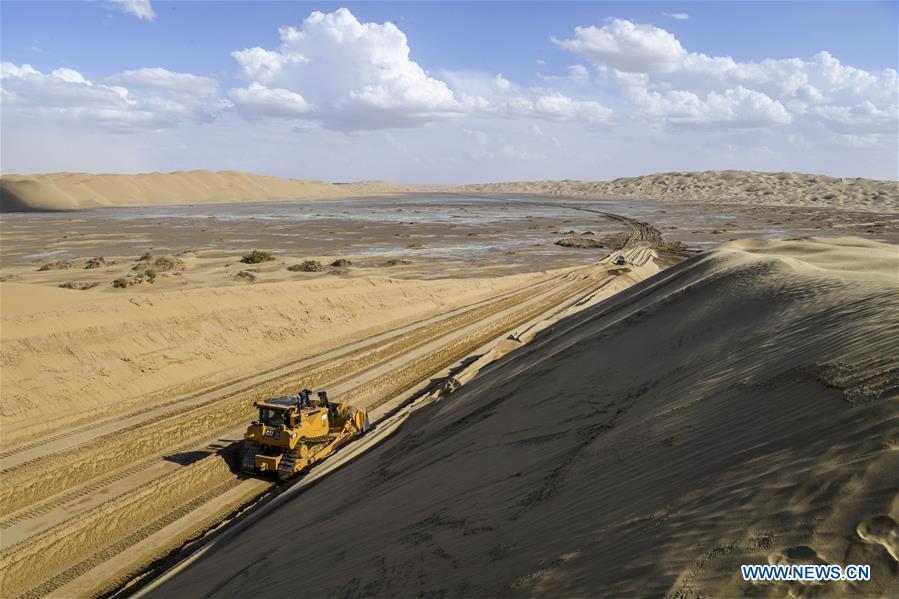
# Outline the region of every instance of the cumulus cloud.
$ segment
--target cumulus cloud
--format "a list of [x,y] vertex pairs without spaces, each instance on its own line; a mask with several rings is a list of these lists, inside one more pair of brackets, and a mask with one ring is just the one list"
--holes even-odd
[[634,23],[623,19],[611,19],[602,26],[576,27],[572,39],[554,40],[558,45],[591,62],[603,76],[619,85],[633,101],[639,113],[677,125],[718,123],[724,126],[742,127],[783,125],[811,119],[837,131],[853,127],[860,131],[896,122],[897,73],[893,68],[874,73],[843,64],[827,52],[822,51],[807,60],[799,58],[738,61],[728,56],[714,56],[687,51],[673,33],[652,25]]
[[281,45],[275,51],[257,47],[236,51],[232,55],[238,63],[241,76],[250,82],[250,86],[230,94],[239,110],[265,114],[284,113],[285,108],[304,106],[302,110],[287,111],[323,121],[333,128],[370,129],[410,126],[459,113],[464,109],[445,83],[428,75],[411,57],[406,35],[391,23],[360,23],[349,10],[342,8],[329,14],[314,11],[299,28],[283,27],[279,30]]
[[106,4],[116,8],[122,12],[136,17],[143,20],[155,20],[156,15],[149,0],[107,0]]
[[588,125],[605,125],[611,122],[614,113],[611,109],[594,100],[585,100],[572,98],[554,89],[543,87],[524,87],[513,84],[500,75],[496,76],[475,72],[446,72],[442,74],[469,116],[536,119],[559,122],[578,122]]
[[301,116],[313,109],[302,95],[282,88],[268,88],[254,81],[250,86],[231,90],[229,94],[231,98],[236,105],[249,110],[250,114],[261,116],[292,117]]
[[[410,49],[405,34],[392,23],[361,23],[349,10],[342,8],[328,14],[313,12],[299,28],[283,27],[279,30],[281,43],[277,49],[253,47],[231,53],[238,64],[240,76],[249,82],[249,86],[228,92],[238,110],[249,116],[276,116],[316,121],[331,129],[348,130],[399,128],[466,116],[491,116],[536,118],[551,120],[582,119],[591,124],[607,121],[611,111],[594,101],[578,101],[553,90],[521,88],[499,73],[449,73],[442,79],[427,72],[410,57]],[[571,77],[584,78],[587,74],[584,65],[574,65]]]
[[789,124],[794,119],[781,103],[759,92],[738,86],[721,92],[711,92],[703,98],[693,92],[673,90],[662,93],[640,89],[636,91],[635,101],[640,110],[652,117],[659,117],[673,124],[689,126],[701,126],[725,124],[737,128],[749,128]]
[[547,90],[536,90],[530,95],[519,95],[494,100],[490,109],[493,113],[502,116],[516,116],[553,121],[578,121],[588,124],[598,125],[610,122],[613,112],[608,108],[597,102],[588,100],[574,100],[557,91]]
[[567,40],[553,40],[560,46],[588,60],[601,67],[607,67],[630,73],[670,72],[678,69],[687,53],[675,36],[663,29],[647,24],[637,24],[624,19],[612,19],[603,26],[575,27],[575,38]]
[[61,68],[45,74],[28,64],[21,65],[5,62],[0,65],[3,110],[25,120],[32,118],[67,120],[71,122],[87,122],[115,131],[127,131],[137,129],[158,129],[176,126],[183,121],[204,122],[212,119],[219,104],[207,102],[207,96],[215,94],[216,85],[213,80],[182,73],[176,73],[160,69],[142,69],[138,71],[128,71],[112,77],[105,83],[94,83],[74,69]]

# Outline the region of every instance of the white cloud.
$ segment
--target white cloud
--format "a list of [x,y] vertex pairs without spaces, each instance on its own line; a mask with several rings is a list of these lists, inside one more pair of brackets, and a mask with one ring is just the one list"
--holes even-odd
[[592,62],[604,77],[620,86],[635,103],[638,113],[678,125],[715,123],[729,127],[780,125],[811,120],[835,130],[851,128],[862,131],[896,122],[897,72],[892,68],[875,73],[845,65],[827,52],[820,52],[808,60],[796,58],[738,62],[729,56],[713,56],[687,51],[672,33],[651,25],[638,24],[622,19],[612,19],[600,27],[576,27],[574,38],[555,42],[562,47]]
[[501,77],[477,72],[444,71],[442,75],[461,103],[469,116],[537,119],[557,122],[574,121],[589,125],[604,125],[610,122],[613,114],[612,110],[596,101],[571,98],[554,89],[539,87],[523,87],[516,85]]
[[597,66],[614,68],[620,71],[634,73],[669,72],[678,69],[687,53],[675,36],[663,29],[650,25],[633,23],[623,19],[612,19],[600,28],[593,26],[575,28],[575,38],[568,40],[554,40],[558,45],[592,62]]
[[[331,14],[314,12],[298,27],[280,27],[281,46],[274,50],[255,47],[233,52],[241,74],[251,85],[228,93],[238,110],[249,115],[308,119],[338,130],[359,130],[409,127],[442,120],[473,116],[559,120],[582,120],[590,125],[608,122],[612,111],[595,101],[572,99],[554,90],[520,87],[499,73],[444,73],[443,79],[428,73],[411,58],[406,35],[392,23],[360,23],[348,9],[339,9]],[[588,77],[586,66],[575,65],[569,70],[572,78]]]
[[255,47],[232,52],[232,56],[240,64],[243,74],[247,79],[256,80],[263,83],[269,83],[282,73],[283,68],[289,65],[306,63],[310,60],[299,54],[293,53],[288,50],[283,52],[269,51],[259,47]]
[[163,69],[144,69],[126,72],[109,78],[108,83],[94,83],[75,70],[61,67],[46,75],[28,64],[19,66],[5,61],[0,67],[0,79],[2,83],[2,103],[4,111],[26,121],[36,119],[53,119],[78,123],[87,123],[114,131],[126,131],[143,128],[154,129],[173,127],[184,121],[206,122],[212,119],[219,106],[205,97],[215,93],[214,80],[187,74],[170,72]]
[[587,69],[584,65],[580,64],[575,64],[568,67],[569,77],[574,80],[585,80],[589,78],[589,73]]
[[149,0],[107,0],[107,4],[114,7],[123,12],[134,16],[143,20],[154,20],[156,15]]
[[230,90],[229,94],[236,106],[246,111],[252,116],[299,117],[312,110],[312,106],[308,103],[302,95],[282,88],[268,88],[257,82],[252,82],[249,87]]
[[[250,48],[232,53],[239,65],[242,74],[252,85],[231,96],[239,108],[256,110],[266,114],[283,113],[287,105],[299,105],[293,95],[290,100],[283,92],[297,94],[312,107],[290,114],[302,114],[337,129],[373,129],[410,126],[462,113],[463,108],[446,83],[430,76],[409,56],[410,51],[405,34],[391,23],[360,23],[349,10],[342,8],[329,14],[314,11],[299,28],[283,27],[279,30],[282,45],[276,50]],[[261,87],[280,90],[274,94],[262,91]],[[272,103],[272,110],[265,111],[265,102]]]
[[610,122],[612,115],[612,110],[594,101],[586,101],[574,100],[556,91],[546,91],[531,98],[520,97],[501,105],[501,108],[511,114],[554,121],[578,121],[587,124],[602,124]]
[[577,81],[581,82],[589,80],[590,75],[588,70],[583,64],[575,64],[567,67],[567,75],[546,75],[541,73],[537,73],[537,77],[545,81]]
[[704,99],[692,92],[675,90],[662,93],[643,90],[636,90],[635,103],[646,115],[662,119],[673,124],[689,126],[701,126],[723,124],[737,128],[749,128],[789,124],[794,119],[781,103],[759,92],[738,86],[720,93],[712,91]]
[[899,107],[894,104],[883,109],[879,108],[868,100],[852,106],[816,106],[809,109],[809,116],[819,120],[833,130],[859,134],[884,132],[891,128],[895,132],[899,115]]
[[132,88],[151,89],[165,91],[184,96],[208,96],[215,95],[218,91],[218,82],[214,79],[186,73],[172,72],[162,68],[141,68],[143,69],[128,70],[107,79],[107,83]]
[[671,13],[663,12],[662,15],[672,18],[676,20],[688,20],[690,17],[688,13],[681,12],[675,13]]

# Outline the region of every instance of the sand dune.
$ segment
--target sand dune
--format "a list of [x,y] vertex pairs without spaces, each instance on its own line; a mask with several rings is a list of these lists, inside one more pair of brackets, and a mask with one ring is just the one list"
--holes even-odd
[[528,193],[610,199],[631,199],[638,198],[664,201],[727,204],[823,206],[862,210],[899,211],[899,182],[858,178],[843,178],[787,172],[772,173],[751,171],[705,171],[664,173],[606,181],[535,181],[479,184],[462,186],[453,189],[464,192],[503,193]]
[[[308,596],[614,596],[641,597],[772,596],[887,596],[897,585],[896,540],[899,511],[899,410],[897,247],[853,238],[734,242],[673,267],[589,309],[550,327],[522,350],[508,355],[452,396],[414,412],[395,435],[207,553],[152,591],[151,596],[284,596],[300,590]],[[740,563],[821,562],[871,564],[873,580],[866,583],[830,583],[817,587],[749,586],[739,578]]]
[[141,174],[131,175],[75,173],[58,173],[34,175],[4,175],[0,180],[0,212],[63,210],[112,206],[142,206],[149,205],[264,201],[361,196],[401,190],[398,186],[383,182],[362,182],[347,184],[335,184],[321,181],[288,179],[231,171],[216,172],[199,170],[186,172]]

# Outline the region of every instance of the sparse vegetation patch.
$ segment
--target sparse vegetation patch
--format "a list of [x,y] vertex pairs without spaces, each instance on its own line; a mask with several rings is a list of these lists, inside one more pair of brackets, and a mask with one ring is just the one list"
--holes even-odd
[[100,283],[92,282],[65,282],[59,284],[58,287],[66,289],[85,290],[97,287]]
[[62,260],[42,264],[37,271],[63,270],[67,270],[73,268],[74,264],[68,260]]
[[318,261],[312,260],[308,260],[299,264],[295,264],[287,267],[287,270],[293,272],[322,272],[327,269]]
[[84,267],[86,269],[93,269],[102,268],[116,263],[113,261],[107,261],[104,257],[100,256],[98,257],[94,257],[87,260]]
[[271,261],[275,259],[273,255],[270,252],[254,250],[252,252],[242,257],[240,262],[247,264],[256,264],[268,261]]

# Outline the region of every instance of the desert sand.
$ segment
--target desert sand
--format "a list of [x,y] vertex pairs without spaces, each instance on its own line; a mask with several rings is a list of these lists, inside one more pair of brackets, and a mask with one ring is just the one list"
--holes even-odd
[[[152,589],[149,596],[234,596],[248,591],[269,598],[296,592],[298,576],[309,596],[660,596],[681,598],[716,596],[887,596],[896,587],[897,531],[899,359],[895,342],[899,330],[898,247],[855,238],[786,240],[748,240],[731,243],[672,267],[542,331],[529,345],[507,355],[457,392],[419,409],[389,438],[243,528],[239,526]],[[816,563],[871,564],[872,581],[863,583],[749,585],[740,579],[741,563]]]
[[335,184],[321,181],[288,179],[231,171],[212,172],[207,169],[183,172],[138,174],[134,175],[76,173],[57,173],[33,175],[3,175],[0,179],[0,212],[68,210],[109,206],[132,206],[291,200],[314,198],[349,197],[399,191],[401,187],[383,182],[362,182],[347,184]]
[[[287,492],[271,479],[239,475],[235,457],[255,400],[314,387],[371,412],[378,428],[298,481],[288,505],[306,506],[306,483],[329,484],[303,523],[330,563],[345,563],[360,576],[309,578],[322,593],[446,591],[458,595],[470,564],[474,588],[526,594],[551,593],[557,570],[574,595],[597,584],[619,584],[616,571],[595,578],[589,567],[620,554],[652,583],[627,575],[617,588],[626,596],[654,590],[732,589],[735,582],[702,555],[728,555],[752,532],[772,554],[836,556],[840,539],[853,538],[873,565],[897,515],[888,505],[895,484],[876,470],[895,450],[887,406],[895,405],[895,357],[882,335],[896,332],[896,245],[899,218],[891,207],[728,205],[726,209],[649,199],[576,201],[577,197],[467,193],[394,194],[356,200],[253,203],[217,196],[217,204],[4,214],[0,242],[0,476],[0,595],[85,596],[144,582],[197,546],[197,534],[259,512]],[[833,502],[839,516],[821,541],[816,527],[824,503]],[[555,538],[546,553],[508,518],[519,518],[540,538]],[[761,235],[784,239],[737,241],[682,263],[685,258],[729,239]],[[789,502],[769,522],[759,508],[773,497]],[[350,524],[367,535],[357,549],[346,544]],[[256,264],[240,261],[255,248],[273,253]],[[734,532],[747,514],[757,518],[750,531]],[[403,579],[404,570],[421,573],[423,583]],[[850,234],[868,238],[792,239]],[[371,570],[376,554],[389,570]],[[219,593],[239,592],[234,578]],[[339,532],[322,544],[327,525]],[[185,197],[167,189],[172,205]],[[808,481],[825,476],[823,491]],[[305,564],[308,551],[290,552]],[[573,237],[575,248],[555,243]]]
[[607,181],[575,181],[571,180],[492,183],[460,186],[452,189],[467,193],[521,193],[570,196],[601,199],[619,199],[638,198],[680,203],[713,204],[837,207],[851,209],[896,212],[899,208],[899,185],[896,181],[833,177],[821,175],[786,172],[728,171],[662,173]]

